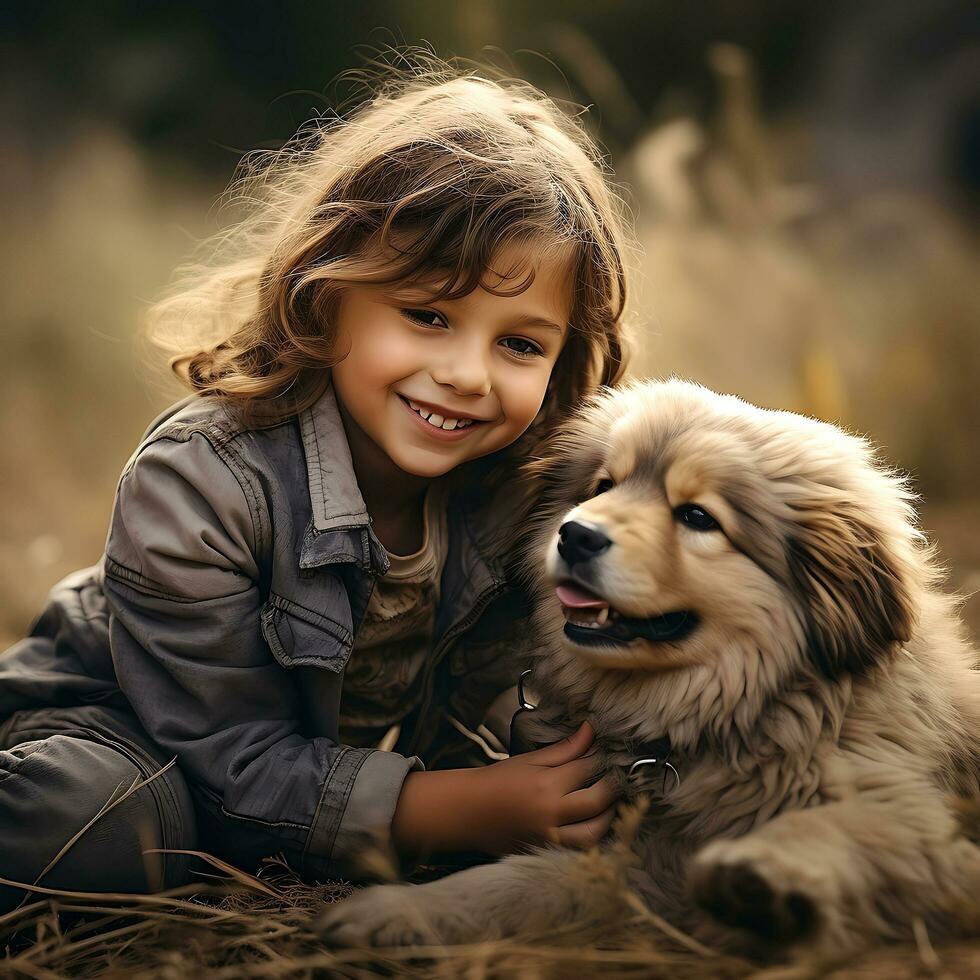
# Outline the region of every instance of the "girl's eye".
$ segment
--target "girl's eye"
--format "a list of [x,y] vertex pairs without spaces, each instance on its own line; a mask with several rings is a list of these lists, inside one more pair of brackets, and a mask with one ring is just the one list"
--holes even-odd
[[429,327],[440,327],[446,325],[441,315],[434,311],[422,309],[404,308],[400,310],[401,314],[410,320],[421,325]]
[[[400,313],[406,318],[413,322],[422,326],[438,329],[448,326],[443,316],[436,311],[418,308],[401,308]],[[511,353],[519,357],[528,358],[543,355],[543,350],[539,345],[525,338],[512,337],[505,338],[502,342]]]
[[614,481],[608,478],[604,478],[598,482],[594,492],[594,496],[597,496],[607,492],[615,486]]
[[502,342],[510,352],[520,357],[531,357],[543,355],[543,349],[535,343],[525,338],[515,337],[504,338]]
[[703,508],[696,504],[689,503],[680,505],[674,509],[673,513],[676,520],[692,529],[699,531],[711,531],[719,528],[717,521]]

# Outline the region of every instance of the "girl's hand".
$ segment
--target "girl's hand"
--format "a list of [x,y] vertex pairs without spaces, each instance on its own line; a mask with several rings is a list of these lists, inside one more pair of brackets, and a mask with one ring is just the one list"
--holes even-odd
[[393,843],[400,852],[414,855],[445,851],[475,850],[498,855],[514,852],[524,844],[550,842],[576,847],[590,847],[602,837],[612,822],[619,789],[611,775],[597,780],[597,754],[588,752],[595,734],[587,721],[575,733],[552,745],[481,768],[410,773],[403,785],[392,824]]
[[522,844],[549,841],[567,846],[586,848],[598,842],[611,825],[619,792],[615,781],[609,774],[597,780],[596,753],[588,751],[594,739],[594,731],[587,721],[573,734],[549,746],[516,756],[472,772],[480,777],[485,841],[481,849],[496,854],[510,853]]

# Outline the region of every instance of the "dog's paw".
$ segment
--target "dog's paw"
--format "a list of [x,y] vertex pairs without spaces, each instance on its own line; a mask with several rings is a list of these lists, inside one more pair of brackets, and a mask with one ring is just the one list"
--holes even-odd
[[420,888],[401,885],[380,885],[361,889],[348,899],[330,905],[315,922],[314,930],[326,944],[334,948],[366,947],[426,946],[438,944],[442,939],[433,923],[413,897],[418,895]]
[[810,938],[816,933],[820,922],[819,901],[811,884],[756,848],[742,848],[739,841],[718,841],[708,846],[693,860],[689,874],[689,885],[694,902],[723,925],[748,932],[769,943],[789,944]]

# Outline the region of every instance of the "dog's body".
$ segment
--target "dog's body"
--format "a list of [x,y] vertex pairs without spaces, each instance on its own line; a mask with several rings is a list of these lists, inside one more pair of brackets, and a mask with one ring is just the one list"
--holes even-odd
[[674,381],[642,384],[604,396],[586,410],[536,470],[543,498],[533,551],[541,648],[532,680],[541,705],[525,719],[533,741],[553,741],[589,717],[607,765],[622,773],[627,796],[640,792],[649,803],[632,847],[633,865],[626,871],[613,846],[590,856],[553,848],[474,868],[422,886],[381,886],[329,911],[323,927],[338,942],[469,941],[619,915],[624,876],[654,912],[697,934],[740,947],[746,939],[830,957],[846,955],[873,941],[906,935],[920,918],[932,936],[956,931],[980,890],[980,848],[959,833],[951,798],[980,794],[980,671],[918,530],[903,481],[876,465],[866,442],[825,424]]

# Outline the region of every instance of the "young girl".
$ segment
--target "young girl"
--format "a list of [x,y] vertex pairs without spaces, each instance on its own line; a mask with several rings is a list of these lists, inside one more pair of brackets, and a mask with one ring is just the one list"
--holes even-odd
[[211,244],[214,256],[153,311],[157,333],[178,350],[170,364],[195,392],[152,423],[120,477],[103,559],[57,584],[30,635],[0,659],[0,911],[25,897],[11,882],[85,890],[133,891],[173,885],[187,878],[185,857],[154,850],[202,848],[248,869],[277,853],[308,879],[357,874],[354,859],[366,840],[387,834],[403,856],[473,850],[500,854],[541,838],[586,845],[608,828],[614,802],[613,786],[593,772],[588,725],[563,743],[481,767],[461,767],[458,749],[521,671],[527,608],[505,558],[521,529],[513,523],[517,468],[584,395],[621,374],[624,288],[622,208],[604,181],[597,151],[580,128],[528,85],[432,74],[386,87],[359,113],[303,135],[244,183],[251,216]]

